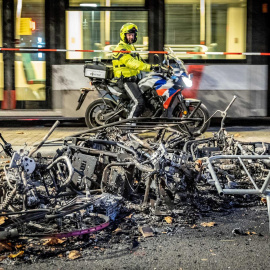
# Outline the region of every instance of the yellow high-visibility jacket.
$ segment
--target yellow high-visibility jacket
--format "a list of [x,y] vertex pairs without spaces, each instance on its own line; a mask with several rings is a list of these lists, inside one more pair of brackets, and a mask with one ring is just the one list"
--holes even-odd
[[[136,53],[128,53],[116,52],[113,55],[112,65],[113,64],[114,77],[119,78],[123,75],[123,77],[129,77],[139,75],[140,71],[144,71],[149,72],[151,68],[151,65],[146,63],[142,61],[141,57]],[[115,47],[114,51],[134,51],[136,50],[134,46],[135,45],[124,43],[126,42],[120,41],[116,48]]]

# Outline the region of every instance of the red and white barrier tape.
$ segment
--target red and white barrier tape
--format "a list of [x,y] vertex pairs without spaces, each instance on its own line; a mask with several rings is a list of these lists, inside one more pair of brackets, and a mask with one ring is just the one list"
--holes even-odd
[[[167,54],[170,52],[166,51],[118,51],[98,50],[82,50],[62,49],[45,49],[37,48],[39,49],[30,48],[32,49],[20,48],[0,48],[0,51],[14,51],[35,52],[80,52],[105,53],[112,53],[116,52],[129,53],[142,53],[147,54],[145,53],[154,54]],[[270,56],[270,53],[256,52],[192,52],[188,51],[190,52],[175,52],[178,54],[183,54],[183,55],[187,54],[196,55],[240,55],[253,56],[251,55],[258,56]]]

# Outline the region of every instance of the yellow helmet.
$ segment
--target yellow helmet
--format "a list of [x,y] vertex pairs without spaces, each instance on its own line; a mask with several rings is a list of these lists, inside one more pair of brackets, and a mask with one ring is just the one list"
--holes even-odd
[[138,28],[135,24],[131,23],[128,23],[124,24],[121,28],[120,33],[120,37],[123,42],[128,43],[128,41],[126,37],[126,34],[129,33],[134,33],[135,35],[133,43],[135,43],[137,40],[137,36]]

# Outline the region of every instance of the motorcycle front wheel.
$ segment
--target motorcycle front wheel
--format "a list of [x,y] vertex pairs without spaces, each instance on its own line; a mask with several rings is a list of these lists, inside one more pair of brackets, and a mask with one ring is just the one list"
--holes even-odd
[[112,100],[108,99],[98,99],[90,103],[90,104],[87,108],[85,115],[85,120],[86,124],[89,129],[100,126],[104,125],[106,122],[106,121],[103,117],[104,114],[109,114],[107,113],[113,112],[116,105]]
[[[209,113],[205,105],[201,104],[199,108],[197,110],[192,117],[193,118],[198,118],[202,120],[198,121],[193,121],[189,123],[184,124],[180,124],[177,129],[182,132],[186,134],[191,134],[195,137],[200,135],[204,133],[208,128],[210,124],[210,121],[207,121],[209,117]],[[175,107],[175,108],[173,112],[173,117],[177,117],[184,118],[183,110],[180,104]],[[197,104],[191,104],[187,107],[188,110],[188,114],[186,115],[190,115],[195,108]]]

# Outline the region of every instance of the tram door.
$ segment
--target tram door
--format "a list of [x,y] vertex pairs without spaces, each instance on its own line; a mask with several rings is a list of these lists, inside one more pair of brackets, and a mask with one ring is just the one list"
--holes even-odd
[[[4,72],[3,65],[4,67],[3,59],[3,55],[4,54],[0,53],[0,100],[1,104],[4,98]],[[4,46],[3,45],[2,36],[2,12],[0,12],[0,47]],[[0,10],[2,10],[2,0],[0,0]]]
[[[4,110],[8,109],[9,110],[18,109],[31,110],[48,109],[47,101],[48,91],[46,91],[46,57],[44,53],[40,52],[34,52],[25,50],[27,51],[16,51],[8,52],[15,54],[12,56],[14,72],[12,77],[14,89],[5,89],[5,82],[0,78],[0,93],[1,109]],[[28,49],[36,49],[45,47],[45,0],[13,0],[14,18],[13,24],[15,48]],[[1,76],[1,71],[3,74],[5,68],[11,67],[4,62],[9,60],[2,56],[3,52],[0,56],[0,77],[10,81],[10,78],[6,76]],[[0,35],[0,45],[2,48],[3,42],[2,35],[4,28],[0,25],[1,32]],[[0,16],[4,16],[4,20],[7,15],[4,11]],[[0,0],[0,5],[3,6],[3,0]],[[2,17],[0,21],[2,23]]]

